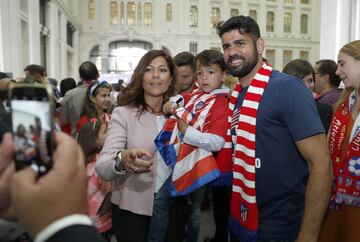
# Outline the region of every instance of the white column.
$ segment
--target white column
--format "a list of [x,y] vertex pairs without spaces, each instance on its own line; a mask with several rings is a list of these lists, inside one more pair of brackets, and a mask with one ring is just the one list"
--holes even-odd
[[1,0],[0,3],[0,71],[10,72],[13,73],[13,77],[18,77],[23,76],[22,56],[21,47],[21,32],[20,9],[20,1],[6,0]]
[[60,75],[55,77],[56,79],[60,80],[64,78],[68,77],[68,73],[67,66],[68,63],[67,58],[67,20],[64,14],[60,14],[60,19],[59,17],[60,25],[59,35],[60,47],[60,66],[61,72],[60,70]]
[[72,77],[76,80],[77,80],[78,76],[78,69],[80,65],[80,52],[79,47],[80,45],[79,30],[76,30],[73,34],[73,45],[74,55],[73,68],[74,72]]
[[29,22],[28,24],[29,28],[29,59],[30,63],[35,64],[41,64],[40,49],[40,22],[39,11],[40,7],[39,4],[39,0],[29,0],[28,5],[29,12],[28,10]]
[[352,17],[351,24],[352,22],[351,35],[351,40],[356,40],[360,39],[360,0],[352,0],[352,2],[351,7],[352,11],[351,13]]
[[58,10],[57,6],[53,3],[49,1],[49,7],[48,18],[47,18],[49,22],[48,26],[49,28],[49,42],[48,40],[49,45],[48,52],[49,50],[48,57],[48,68],[47,72],[49,77],[56,77],[57,75],[59,65],[59,61],[58,40]]
[[326,1],[322,1],[321,6],[321,14],[320,37],[320,59],[324,59],[327,58],[336,60],[338,53],[339,49],[345,44],[350,41],[350,36],[351,10],[350,12],[351,6],[350,1],[332,0],[328,0]]

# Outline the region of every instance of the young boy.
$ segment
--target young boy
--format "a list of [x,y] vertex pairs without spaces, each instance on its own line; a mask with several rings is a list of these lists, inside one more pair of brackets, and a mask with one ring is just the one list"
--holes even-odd
[[[169,188],[172,196],[190,194],[191,206],[191,224],[188,231],[188,241],[197,241],[200,224],[200,204],[205,191],[205,184],[218,178],[222,175],[220,171],[227,171],[231,176],[231,154],[223,154],[219,152],[224,145],[228,122],[227,117],[229,89],[220,89],[227,76],[222,52],[214,50],[204,50],[195,57],[195,75],[200,88],[191,93],[174,96],[163,107],[164,114],[174,114],[167,122],[155,141],[165,162],[173,167],[173,173],[160,191],[155,197],[154,210],[150,228],[149,241],[164,241],[157,237],[161,234],[165,234],[168,220],[168,211],[171,204],[171,197],[169,193]],[[229,161],[223,166],[224,159]],[[181,134],[178,137],[178,130]],[[168,143],[172,143],[169,148]]]

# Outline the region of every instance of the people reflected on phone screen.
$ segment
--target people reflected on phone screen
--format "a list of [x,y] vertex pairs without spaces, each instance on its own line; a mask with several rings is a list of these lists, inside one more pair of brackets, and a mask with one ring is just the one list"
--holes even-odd
[[13,130],[14,135],[15,153],[15,159],[17,164],[17,168],[22,168],[26,166],[31,166],[40,172],[38,173],[45,173],[50,166],[51,159],[51,155],[49,151],[51,151],[51,130],[50,117],[50,108],[48,102],[27,100],[12,100],[12,108]]

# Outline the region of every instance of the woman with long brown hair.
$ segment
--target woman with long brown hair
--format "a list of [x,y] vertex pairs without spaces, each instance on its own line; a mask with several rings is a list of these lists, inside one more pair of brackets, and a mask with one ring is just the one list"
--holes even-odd
[[162,106],[175,92],[176,77],[174,64],[170,55],[161,50],[152,50],[143,56],[135,70],[130,83],[122,93],[119,102],[120,106],[113,111],[103,149],[97,162],[96,169],[99,175],[105,179],[113,181],[112,202],[112,211],[113,229],[118,242],[146,242],[150,223],[150,219],[153,212],[154,194],[158,192],[171,172],[171,168],[166,165],[156,150],[154,139],[166,121],[162,111]]
[[330,126],[328,137],[334,177],[333,182],[333,188],[329,208],[325,217],[319,237],[319,241],[324,242],[349,242],[360,241],[360,235],[359,231],[360,225],[360,134],[360,66],[360,39],[349,43],[340,49],[338,56],[338,67],[336,73],[343,82],[346,88],[335,105],[335,110],[332,122]]

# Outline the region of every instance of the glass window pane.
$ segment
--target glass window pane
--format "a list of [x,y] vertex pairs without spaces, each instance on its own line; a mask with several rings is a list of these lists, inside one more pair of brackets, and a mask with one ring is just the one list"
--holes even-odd
[[190,21],[189,26],[192,27],[197,27],[198,25],[198,11],[197,6],[191,6],[190,9]]
[[255,20],[256,22],[257,20],[257,11],[255,10],[250,10],[249,12],[249,16]]
[[289,33],[291,32],[292,18],[292,14],[290,13],[284,13],[284,31],[285,33]]
[[118,7],[117,2],[113,1],[110,4],[110,24],[115,25],[119,24],[118,23]]
[[269,32],[274,32],[274,12],[267,12],[267,21],[266,30]]
[[308,15],[306,14],[302,14],[301,17],[301,33],[306,34],[308,33]]
[[309,59],[309,52],[307,51],[300,51],[300,59],[307,60]]
[[120,24],[123,25],[125,24],[125,9],[124,2],[121,2],[120,7]]
[[238,16],[239,14],[239,10],[237,9],[231,9],[230,12],[230,17]]
[[283,53],[283,69],[292,59],[292,51],[290,50],[284,50]]
[[140,1],[138,4],[137,14],[138,12],[137,17],[138,20],[137,23],[140,27],[142,24],[142,5]]
[[166,6],[166,21],[172,21],[172,4],[168,3]]
[[218,8],[212,8],[211,23],[212,27],[215,28],[216,28],[217,25],[220,20],[220,9]]
[[133,2],[128,2],[127,7],[127,24],[130,25],[135,25],[135,3]]
[[198,54],[197,53],[197,45],[198,47],[197,42],[190,42],[190,52],[194,55]]
[[147,26],[152,26],[152,4],[150,3],[145,3],[144,6],[144,25]]
[[89,13],[89,19],[94,20],[95,18],[95,5],[94,0],[89,0],[89,6],[88,4],[89,10],[88,15]]
[[266,50],[266,59],[273,67],[275,64],[275,50],[271,49],[267,49],[269,50]]

